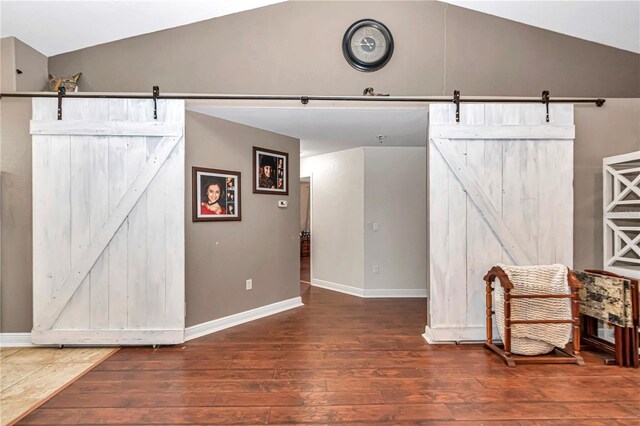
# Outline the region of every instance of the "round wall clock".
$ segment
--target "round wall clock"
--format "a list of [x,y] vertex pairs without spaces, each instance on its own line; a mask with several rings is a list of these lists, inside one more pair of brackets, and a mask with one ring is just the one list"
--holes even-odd
[[368,72],[375,71],[385,66],[392,56],[394,45],[393,39],[391,33],[385,25],[377,21],[370,19],[363,19],[352,24],[347,30],[343,38],[342,48],[345,58],[350,65],[359,71]]

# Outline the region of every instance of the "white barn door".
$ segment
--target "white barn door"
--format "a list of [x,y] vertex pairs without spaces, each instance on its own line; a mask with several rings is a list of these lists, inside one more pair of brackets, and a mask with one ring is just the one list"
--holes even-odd
[[57,121],[57,99],[34,99],[31,126],[33,145],[33,320],[32,341],[37,344],[170,344],[184,341],[184,100],[158,100],[158,120],[153,120],[153,101],[136,99],[81,99],[65,98],[63,102],[63,120]]
[[526,265],[560,263],[572,267],[573,258],[573,105],[550,104],[550,123],[546,122],[544,104],[463,104],[461,108],[461,123],[455,123],[455,105],[431,105],[429,131],[429,215],[430,243],[429,322],[424,336],[429,342],[480,341],[485,339],[485,289],[483,277],[495,263]]

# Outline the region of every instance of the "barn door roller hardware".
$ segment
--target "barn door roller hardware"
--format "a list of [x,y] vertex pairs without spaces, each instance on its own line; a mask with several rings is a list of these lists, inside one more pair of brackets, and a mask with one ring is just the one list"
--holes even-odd
[[57,97],[58,99],[57,116],[57,120],[62,120],[62,98],[66,95],[66,91],[65,86],[61,85],[58,89]]
[[157,120],[157,99],[158,99],[160,95],[160,91],[159,86],[153,86],[152,94],[153,98],[154,108],[154,120]]
[[549,120],[549,107],[550,93],[548,90],[544,90],[542,93],[542,103],[544,103],[546,107],[546,121],[548,124]]
[[455,112],[456,118],[456,122],[460,123],[460,91],[458,90],[454,90],[453,98],[453,102],[456,106],[456,114]]

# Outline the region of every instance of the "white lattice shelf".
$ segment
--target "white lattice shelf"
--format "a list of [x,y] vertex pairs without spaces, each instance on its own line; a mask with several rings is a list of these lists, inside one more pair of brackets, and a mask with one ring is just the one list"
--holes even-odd
[[609,271],[623,275],[640,278],[640,151],[606,158],[603,161],[603,196],[604,268]]

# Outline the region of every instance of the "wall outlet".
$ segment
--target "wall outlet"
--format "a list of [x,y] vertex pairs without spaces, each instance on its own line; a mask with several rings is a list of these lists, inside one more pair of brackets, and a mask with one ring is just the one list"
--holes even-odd
[[379,265],[373,265],[373,266],[372,270],[373,274],[379,274],[380,272],[380,270]]
[[251,290],[252,288],[252,279],[247,279],[246,282],[246,290]]

